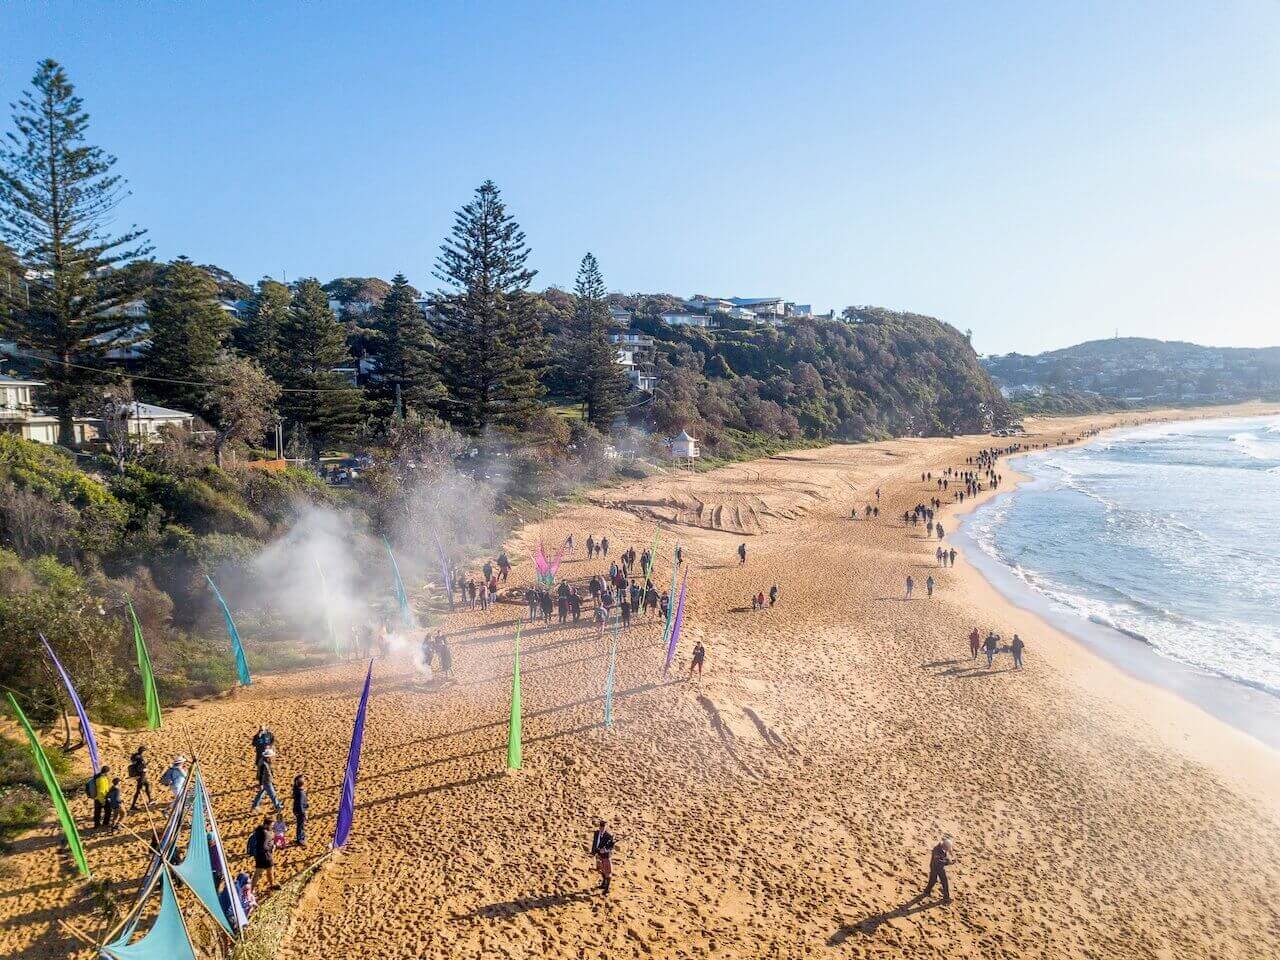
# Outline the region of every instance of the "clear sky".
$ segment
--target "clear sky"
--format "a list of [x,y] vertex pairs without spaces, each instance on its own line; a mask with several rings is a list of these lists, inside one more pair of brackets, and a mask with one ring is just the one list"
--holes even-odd
[[539,284],[570,285],[582,253],[595,252],[612,290],[783,297],[824,309],[862,303],[926,312],[973,331],[979,352],[1038,351],[1115,333],[1229,345],[1280,344],[1280,5],[1273,0],[1202,2],[918,3],[583,2],[341,3],[32,3],[0,2],[0,103],[14,100],[43,56],[63,62],[93,117],[93,139],[117,155],[134,192],[119,214],[149,228],[158,255],[220,264],[243,278],[406,274],[418,286],[434,286],[430,267],[455,210],[485,177],[496,181],[532,245]]

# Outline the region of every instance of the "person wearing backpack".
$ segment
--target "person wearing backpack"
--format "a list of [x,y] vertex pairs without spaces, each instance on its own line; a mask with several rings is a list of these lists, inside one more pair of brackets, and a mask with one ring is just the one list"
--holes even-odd
[[258,880],[261,873],[265,870],[270,889],[276,886],[274,874],[274,856],[272,846],[272,830],[273,818],[267,815],[248,837],[246,853],[254,859],[253,886],[259,888]]
[[145,745],[140,745],[131,756],[127,771],[129,778],[135,782],[135,789],[130,806],[130,811],[136,810],[140,794],[145,794],[147,807],[153,802],[148,773],[148,762],[145,757]]
[[107,818],[107,798],[111,787],[110,768],[105,765],[93,775],[85,786],[86,793],[93,801],[93,829],[97,829],[105,825],[109,825]]

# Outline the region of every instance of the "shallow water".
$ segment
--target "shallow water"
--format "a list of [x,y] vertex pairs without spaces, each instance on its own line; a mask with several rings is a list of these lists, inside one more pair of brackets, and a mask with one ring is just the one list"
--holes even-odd
[[1031,479],[1011,495],[988,501],[964,524],[967,536],[1059,614],[1116,630],[1146,645],[1160,656],[1280,699],[1280,416],[1153,425],[1110,433],[1088,445],[1018,457],[1013,465]]

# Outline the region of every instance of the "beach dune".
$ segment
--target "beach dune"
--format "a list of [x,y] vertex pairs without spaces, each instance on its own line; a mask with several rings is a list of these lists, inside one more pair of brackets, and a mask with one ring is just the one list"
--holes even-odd
[[[309,880],[278,954],[283,958],[855,957],[1254,958],[1280,956],[1280,767],[1273,752],[1170,694],[1134,680],[998,596],[964,561],[940,570],[922,528],[903,526],[901,513],[937,493],[919,479],[1007,439],[964,437],[833,446],[697,474],[674,473],[599,492],[514,536],[512,587],[532,581],[531,549],[576,536],[560,574],[577,581],[604,570],[622,549],[659,543],[655,583],[667,589],[675,544],[683,546],[688,578],[686,624],[671,676],[664,678],[661,622],[641,618],[620,635],[612,731],[601,726],[608,645],[588,623],[523,628],[524,770],[504,773],[512,639],[525,607],[515,596],[489,610],[443,615],[455,656],[456,683],[423,685],[407,658],[376,661],[352,843]],[[286,875],[315,857],[333,822],[362,663],[263,678],[235,695],[169,711],[163,732],[110,735],[103,747],[113,767],[140,741],[162,756],[195,747],[203,760],[232,856],[243,851],[253,779],[249,738],[260,721],[277,731],[279,781],[304,772],[312,783],[314,849],[284,854]],[[91,897],[60,873],[52,825],[18,841],[0,880],[0,955],[64,957],[78,945],[55,919],[96,930]],[[91,863],[126,896],[144,866],[143,844],[123,834],[89,841]],[[992,670],[970,658],[966,637],[973,628],[1027,639],[1027,669],[1016,674],[1006,653]],[[956,839],[951,904],[920,899],[931,849],[944,833]],[[612,894],[600,897],[587,848],[596,819],[605,818],[618,839]],[[1026,443],[1065,442],[1117,418],[1032,422]],[[581,546],[588,533],[609,536],[610,557],[588,561]],[[687,679],[689,650],[697,639],[707,646],[706,676]],[[750,596],[778,585],[778,605],[754,612]],[[880,490],[880,519],[860,518]],[[914,600],[903,600],[907,575],[918,582]],[[927,575],[938,581],[933,599],[923,597]]]

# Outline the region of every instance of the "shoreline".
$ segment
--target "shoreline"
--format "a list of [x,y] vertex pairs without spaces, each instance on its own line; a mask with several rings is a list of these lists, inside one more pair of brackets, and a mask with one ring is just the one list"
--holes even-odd
[[[1211,716],[1252,737],[1271,750],[1280,752],[1280,699],[1245,682],[1217,675],[1164,655],[1139,638],[1056,607],[1051,600],[1018,579],[1005,563],[985,551],[968,530],[974,517],[1002,497],[1014,495],[1037,479],[1023,472],[1015,462],[1049,454],[1049,449],[1012,454],[1001,461],[1007,465],[1006,482],[993,497],[962,513],[953,540],[962,553],[992,587],[1014,606],[1032,613],[1136,679],[1175,694]],[[1087,445],[1113,433],[1134,427],[1117,425],[1072,446]],[[1225,416],[1163,421],[1174,423],[1248,418]],[[1258,418],[1275,416],[1271,413],[1259,413]]]

